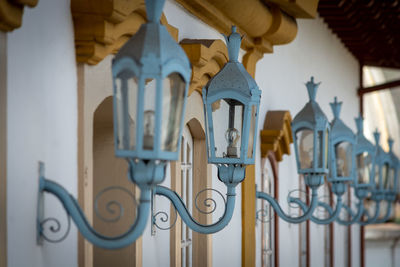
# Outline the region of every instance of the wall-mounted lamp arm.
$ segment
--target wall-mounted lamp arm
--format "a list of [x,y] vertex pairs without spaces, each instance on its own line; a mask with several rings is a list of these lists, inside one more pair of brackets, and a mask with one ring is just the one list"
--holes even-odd
[[[121,235],[109,237],[103,235],[94,230],[83,213],[75,198],[71,195],[60,185],[52,181],[46,179],[43,174],[43,166],[41,163],[41,174],[39,178],[39,198],[41,198],[44,191],[52,194],[60,200],[67,214],[71,217],[81,234],[90,242],[99,247],[107,249],[117,249],[125,247],[133,243],[136,239],[140,237],[145,229],[147,220],[150,212],[150,204],[151,190],[147,188],[142,188],[135,221],[128,231]],[[38,235],[38,240],[45,236],[44,231],[44,225],[48,220],[42,218],[43,207],[41,207],[41,202],[39,199],[37,223]],[[49,229],[54,232],[54,229]],[[48,240],[50,239],[46,238],[44,239]]]
[[[314,223],[321,224],[329,224],[335,221],[338,217],[342,208],[343,204],[341,196],[337,196],[337,202],[336,207],[334,211],[332,209],[327,203],[323,202],[318,202],[318,206],[323,207],[328,213],[328,217],[325,219],[319,219],[318,217],[312,216],[311,219]],[[305,203],[298,198],[289,198],[290,202],[299,205],[304,213],[306,212],[308,207],[307,207],[306,203]]]
[[360,217],[359,224],[363,226],[377,222],[378,218],[380,214],[380,201],[378,200],[375,201],[375,207],[376,205],[375,211],[373,216],[369,215],[367,210],[364,210],[364,215],[366,215],[367,219],[368,220],[362,221]]
[[362,200],[360,200],[357,205],[357,213],[355,214],[348,205],[342,205],[342,210],[346,210],[349,215],[350,215],[350,219],[349,220],[345,220],[341,219],[338,215],[337,219],[337,222],[342,225],[347,226],[351,225],[355,223],[359,222],[364,212],[364,205]]
[[303,210],[304,214],[298,217],[291,217],[284,213],[284,212],[280,206],[276,199],[275,199],[271,196],[263,192],[259,191],[256,192],[256,197],[260,199],[262,199],[268,201],[279,217],[286,221],[290,223],[300,223],[310,219],[315,209],[318,205],[318,199],[317,188],[312,188],[311,198],[311,202],[309,207]]
[[223,216],[216,222],[212,224],[208,225],[204,225],[197,222],[191,215],[187,209],[183,201],[179,195],[175,192],[166,187],[162,186],[156,186],[154,189],[154,193],[165,197],[169,199],[172,203],[182,219],[188,227],[194,231],[205,234],[210,234],[215,233],[223,229],[230,221],[232,217],[235,205],[235,199],[236,195],[235,190],[235,186],[227,186],[227,198],[225,204],[225,210]]

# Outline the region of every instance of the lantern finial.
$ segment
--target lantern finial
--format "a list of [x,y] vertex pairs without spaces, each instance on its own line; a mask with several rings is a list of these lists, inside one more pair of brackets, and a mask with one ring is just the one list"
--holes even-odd
[[330,103],[331,108],[334,115],[334,118],[339,118],[340,113],[342,104],[344,102],[337,102],[337,97],[334,97],[334,102],[332,103]]
[[393,150],[393,145],[394,141],[390,136],[388,139],[389,152],[392,152]]
[[157,22],[159,23],[161,16],[165,0],[145,0],[146,4],[147,20],[150,22]]
[[363,118],[360,113],[359,116],[355,118],[356,125],[357,129],[357,133],[359,134],[363,134]]
[[310,80],[310,81],[307,82],[306,85],[308,92],[310,100],[310,101],[314,102],[315,101],[316,93],[317,90],[320,84],[321,83],[314,83],[314,77],[312,76]]
[[373,134],[374,136],[374,140],[375,138],[376,145],[379,145],[380,135],[380,133],[377,128],[376,129]]
[[236,26],[232,26],[231,33],[229,36],[223,35],[225,38],[227,45],[229,57],[229,61],[233,62],[237,62],[242,38],[239,33],[236,32]]

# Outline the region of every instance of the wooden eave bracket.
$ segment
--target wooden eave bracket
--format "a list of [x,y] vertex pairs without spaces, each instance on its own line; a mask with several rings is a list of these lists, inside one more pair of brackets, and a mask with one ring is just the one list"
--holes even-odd
[[181,47],[183,48],[187,55],[192,65],[192,77],[189,88],[189,96],[193,91],[197,91],[202,95],[202,89],[214,75],[220,71],[228,60],[228,54],[226,46],[224,42],[220,40],[194,39],[185,39],[180,42]]
[[260,144],[261,148],[261,157],[267,157],[268,153],[273,152],[275,155],[277,161],[282,161],[284,154],[290,155],[290,144],[293,143],[293,140],[291,128],[291,116],[289,111],[268,111],[265,120],[264,127],[261,131],[261,140]]
[[0,0],[0,30],[3,31],[8,32],[21,27],[22,23],[24,7],[26,6],[30,7],[34,7],[38,4],[38,0]]
[[[77,62],[86,63],[92,65],[97,64],[108,55],[117,53],[122,46],[134,34],[135,34],[141,25],[146,22],[146,14],[144,0],[71,0],[71,9],[74,25],[76,56]],[[161,21],[175,40],[178,40],[178,29],[168,24],[165,15],[162,15]]]

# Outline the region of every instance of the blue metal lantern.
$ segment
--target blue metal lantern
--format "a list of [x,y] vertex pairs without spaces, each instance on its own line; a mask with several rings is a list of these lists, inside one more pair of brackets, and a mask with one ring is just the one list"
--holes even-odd
[[[229,56],[229,60],[221,70],[207,84],[202,91],[205,113],[207,149],[208,162],[217,164],[218,170],[218,177],[226,186],[227,190],[224,215],[215,222],[209,225],[201,224],[194,219],[177,193],[163,186],[155,186],[154,194],[168,198],[173,204],[185,224],[194,231],[206,234],[214,233],[223,229],[230,221],[233,215],[236,196],[236,187],[245,177],[245,165],[254,163],[258,115],[261,92],[253,78],[247,72],[243,66],[238,60],[238,55],[242,38],[236,31],[236,27],[232,26],[232,32],[228,37],[224,35],[226,40]],[[221,194],[216,189],[210,189]],[[156,219],[154,214],[153,221]]]
[[[207,145],[208,155],[208,162],[218,164],[220,175],[224,168],[221,164],[236,165],[241,165],[254,164],[254,160],[257,131],[258,113],[261,93],[255,81],[238,60],[238,56],[241,42],[241,38],[240,34],[236,32],[236,27],[232,26],[232,32],[229,36],[225,36],[229,55],[229,60],[225,65],[208,83],[203,89],[203,98],[205,113]],[[239,175],[244,177],[244,167]]]
[[314,79],[312,76],[310,81],[306,83],[309,96],[309,101],[299,113],[295,117],[292,122],[292,131],[295,143],[295,149],[298,171],[299,174],[304,174],[306,185],[315,187],[323,184],[324,175],[328,174],[328,144],[330,128],[329,122],[327,118],[316,101],[315,102],[316,92],[319,84],[314,83]]
[[122,47],[113,60],[112,69],[114,88],[114,116],[115,150],[116,156],[132,159],[157,160],[177,160],[183,124],[184,113],[187,91],[191,75],[190,63],[184,51],[172,38],[165,27],[159,23],[164,1],[152,0],[146,0],[146,6],[148,23],[143,24],[135,35]]
[[367,221],[362,222],[361,219],[366,210],[364,208],[364,200],[374,187],[374,179],[375,173],[374,169],[375,163],[376,147],[363,135],[363,119],[360,114],[355,120],[357,128],[356,140],[354,147],[354,167],[355,169],[353,183],[351,184],[355,190],[355,194],[358,199],[357,210],[355,214],[349,206],[344,205],[343,207],[350,215],[350,220],[343,220],[339,218],[337,220],[338,223],[344,225],[350,225],[354,223],[367,224],[371,223],[376,220],[379,214],[379,201],[375,201],[377,204],[377,208],[374,216],[366,216],[368,217]]
[[332,191],[336,194],[342,195],[346,189],[345,182],[353,182],[354,179],[355,161],[354,147],[356,142],[356,138],[352,130],[347,126],[344,123],[339,117],[341,109],[342,102],[337,102],[337,98],[335,96],[334,102],[330,104],[334,115],[334,119],[331,123],[331,129],[329,146],[330,162],[331,160],[330,168],[330,172],[328,176],[328,181],[332,183]]
[[[375,201],[376,205],[375,214],[369,223],[382,223],[386,221],[390,216],[392,208],[392,202],[396,200],[396,195],[395,186],[396,186],[398,162],[392,150],[393,140],[389,139],[389,145],[390,149],[389,153],[384,152],[379,144],[380,134],[377,129],[374,133],[374,137],[376,142],[377,152],[376,150],[375,167],[375,187],[371,190],[372,192],[371,199]],[[387,206],[385,214],[382,218],[378,219],[380,212],[380,202],[383,200],[387,201]]]
[[361,199],[365,198],[370,190],[374,187],[375,168],[376,148],[363,134],[363,119],[360,114],[355,120],[357,128],[356,143],[354,151],[356,159],[356,176],[353,185],[355,189],[356,196]]

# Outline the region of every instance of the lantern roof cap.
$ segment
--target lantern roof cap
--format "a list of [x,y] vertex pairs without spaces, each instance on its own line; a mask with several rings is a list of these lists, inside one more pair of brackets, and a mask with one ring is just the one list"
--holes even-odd
[[326,116],[315,99],[317,89],[320,83],[315,84],[312,76],[310,81],[306,83],[306,85],[309,95],[310,100],[306,104],[303,108],[294,118],[292,122],[292,126],[299,123],[306,122],[310,124],[315,126],[319,125],[323,127],[329,124],[329,122]]
[[362,116],[361,115],[360,113],[355,119],[357,130],[357,135],[363,135],[363,121],[364,121]]
[[400,163],[399,159],[395,154],[393,150],[393,146],[394,142],[393,138],[389,137],[388,140],[389,151],[388,153],[392,162],[392,165],[396,167],[396,168],[400,168]]
[[138,66],[140,72],[135,74],[139,76],[142,73],[154,74],[158,72],[161,73],[165,73],[162,67],[169,63],[173,63],[180,66],[179,71],[177,70],[187,82],[190,80],[191,70],[191,66],[188,58],[183,50],[170,35],[165,27],[158,22],[149,22],[141,25],[136,34],[131,37],[131,39],[126,42],[115,56],[114,63],[123,58],[131,58]]
[[387,140],[389,148],[389,152],[393,152],[393,145],[394,141],[393,138],[392,138],[389,136],[388,140]]
[[229,97],[229,91],[239,93],[242,97],[250,98],[254,95],[260,95],[261,93],[256,82],[253,78],[247,71],[244,67],[242,63],[237,60],[238,55],[240,47],[241,39],[240,35],[236,32],[236,28],[234,25],[232,28],[232,32],[229,36],[225,36],[227,44],[229,56],[229,60],[219,72],[213,77],[209,81],[205,86],[207,92],[207,96],[217,95],[220,92],[227,92],[227,96]]

